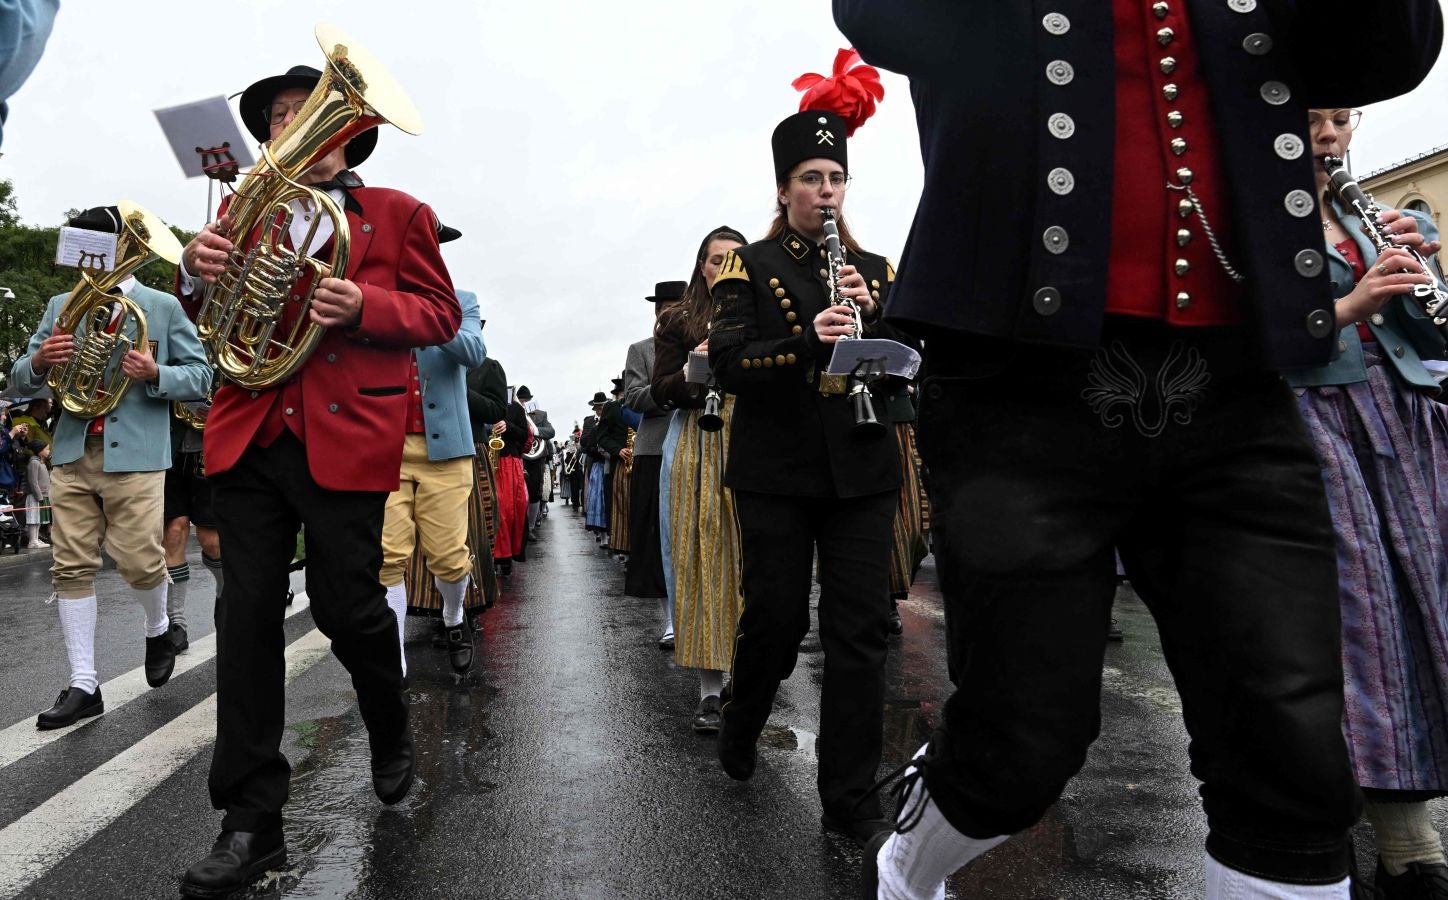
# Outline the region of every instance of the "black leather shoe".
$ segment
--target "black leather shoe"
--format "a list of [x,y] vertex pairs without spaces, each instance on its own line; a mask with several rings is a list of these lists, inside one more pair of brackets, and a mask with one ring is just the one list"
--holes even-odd
[[504,558],[497,561],[498,572],[501,577],[511,577],[513,564],[511,558]]
[[1106,637],[1108,642],[1120,642],[1124,641],[1124,635],[1117,620],[1113,618],[1109,621]]
[[846,818],[836,817],[825,811],[821,818],[821,824],[824,829],[847,837],[863,848],[878,834],[883,833],[889,834],[894,824],[883,818]]
[[189,648],[189,641],[187,631],[185,627],[177,624],[172,624],[167,635],[171,641],[175,653],[178,654],[185,651]]
[[83,718],[91,717],[101,714],[105,709],[99,686],[93,694],[77,688],[69,687],[60,692],[54,706],[38,715],[36,723],[38,729],[50,730],[68,726]]
[[145,674],[148,685],[153,688],[162,686],[169,680],[174,668],[176,650],[168,633],[152,638],[145,638]]
[[379,799],[386,805],[393,805],[404,799],[410,790],[414,779],[414,746],[410,733],[404,735],[402,744],[394,751],[384,754],[378,754],[374,749],[371,769],[374,790]]
[[1374,894],[1377,900],[1443,900],[1448,897],[1448,865],[1423,862],[1409,863],[1405,872],[1397,876],[1389,875],[1379,858],[1374,878]]
[[743,781],[748,780],[754,772],[757,760],[756,745],[754,741],[743,740],[734,735],[726,718],[721,724],[718,739],[717,751],[719,760],[724,771],[732,779]]
[[285,866],[287,857],[283,832],[279,829],[262,832],[222,831],[210,853],[187,869],[181,884],[181,894],[186,897],[219,898],[231,895],[268,870]]
[[718,696],[711,695],[702,700],[696,710],[692,723],[692,727],[695,732],[701,734],[714,734],[719,732],[722,720],[720,714],[720,700]]
[[888,630],[891,635],[901,635],[903,632],[903,624],[898,609],[897,601],[892,597],[890,613],[888,620]]
[[875,834],[864,844],[861,877],[861,896],[870,900],[875,900],[878,896],[878,855],[881,849],[892,833],[889,829]]
[[450,664],[455,674],[459,676],[466,675],[472,667],[474,656],[474,647],[471,629],[465,615],[462,622],[458,625],[446,627],[446,646]]

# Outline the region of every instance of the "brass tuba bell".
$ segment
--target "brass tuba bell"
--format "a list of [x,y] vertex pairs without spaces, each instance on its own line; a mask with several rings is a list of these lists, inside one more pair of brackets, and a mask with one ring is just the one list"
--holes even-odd
[[[385,68],[337,28],[320,23],[314,32],[327,60],[321,79],[291,123],[274,140],[260,145],[261,160],[241,181],[229,210],[234,248],[222,274],[206,289],[197,321],[198,332],[222,378],[245,388],[266,388],[287,379],[299,369],[324,335],[324,328],[311,322],[308,314],[317,282],[324,276],[345,277],[350,249],[350,232],[345,214],[327,194],[297,182],[316,162],[368,129],[387,122],[414,136],[421,131],[421,120],[413,105]],[[283,245],[293,217],[289,204],[296,199],[306,199],[331,220],[334,232],[332,254],[326,261],[310,258],[320,216],[316,217],[304,240],[293,250]]]
[[[132,201],[122,200],[118,205],[123,230],[117,235],[116,263],[111,272],[82,271],[82,276],[57,314],[53,332],[74,335],[74,353],[67,362],[52,369],[46,380],[62,408],[78,418],[93,419],[107,415],[115,408],[133,381],[122,372],[120,363],[129,350],[148,346],[145,314],[135,302],[122,295],[109,293],[137,270],[158,257],[175,265],[181,258],[182,246],[160,219]],[[116,305],[120,314],[112,316]]]

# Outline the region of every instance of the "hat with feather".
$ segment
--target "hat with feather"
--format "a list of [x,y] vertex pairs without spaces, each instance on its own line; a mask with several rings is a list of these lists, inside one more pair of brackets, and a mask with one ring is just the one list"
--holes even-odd
[[794,89],[804,92],[799,112],[783,120],[776,128],[771,139],[777,183],[783,183],[790,170],[804,160],[818,158],[833,160],[848,171],[847,139],[874,114],[877,104],[885,95],[878,70],[862,63],[859,53],[852,48],[838,50],[830,76],[808,72],[791,82]]

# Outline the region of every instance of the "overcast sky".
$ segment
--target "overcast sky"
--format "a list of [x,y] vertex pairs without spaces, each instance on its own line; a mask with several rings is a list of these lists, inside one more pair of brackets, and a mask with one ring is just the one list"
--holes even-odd
[[[64,0],[44,59],[11,104],[0,176],[14,180],[22,218],[33,225],[59,225],[63,210],[134,199],[170,223],[193,230],[206,220],[206,182],[184,178],[151,110],[240,91],[253,81],[297,64],[321,65],[312,27],[322,20],[339,26],[386,65],[415,102],[426,128],[417,138],[384,126],[376,153],[357,171],[371,185],[399,188],[428,202],[465,237],[443,249],[455,283],[480,295],[489,352],[502,363],[512,384],[528,384],[561,432],[587,413],[586,400],[622,369],[628,344],[650,334],[653,307],[642,300],[658,281],[687,278],[698,241],[712,227],[726,223],[757,239],[770,221],[774,194],[768,137],[775,124],[799,106],[790,82],[805,71],[826,72],[845,39],[834,28],[828,0],[737,0],[731,4],[667,0],[442,3],[431,0],[245,0],[221,8],[168,0],[137,3]],[[881,111],[850,140],[852,184],[846,211],[862,244],[898,260],[918,198],[921,170],[907,83],[888,72]],[[1448,142],[1448,64],[1442,63],[1414,95],[1371,108],[1354,143],[1353,168],[1362,174]],[[1353,65],[1350,45],[1338,49],[1343,65]]]

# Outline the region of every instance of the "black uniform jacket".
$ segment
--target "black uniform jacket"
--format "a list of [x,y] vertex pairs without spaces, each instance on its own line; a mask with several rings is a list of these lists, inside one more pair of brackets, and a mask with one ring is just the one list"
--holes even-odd
[[488,358],[481,364],[469,370],[466,378],[469,414],[475,443],[487,443],[491,437],[491,425],[504,419],[507,403],[507,385],[505,371],[495,359]]
[[[1097,343],[1103,322],[1112,215],[1115,80],[1112,3],[1100,0],[833,0],[835,21],[869,62],[910,76],[926,180],[887,317],[921,332],[942,328],[1027,341],[1086,347]],[[1275,367],[1304,366],[1328,361],[1336,336],[1306,119],[1306,109],[1354,107],[1408,92],[1422,80],[1437,57],[1443,34],[1438,0],[1167,0],[1186,7],[1212,101],[1222,168],[1228,173],[1235,245],[1227,252],[1246,273],[1244,316],[1264,362]]]
[[[713,288],[714,308],[709,337],[710,365],[719,384],[737,397],[732,416],[725,484],[732,489],[784,495],[822,497],[857,497],[899,488],[901,475],[893,430],[880,440],[860,441],[852,433],[854,418],[851,401],[842,394],[825,395],[819,390],[821,377],[834,349],[816,338],[812,319],[828,305],[828,266],[821,246],[788,230],[778,239],[753,243],[728,253]],[[887,300],[895,272],[884,256],[848,253],[846,261],[857,267],[881,305]],[[866,324],[865,336],[910,340],[888,326],[878,322]],[[877,419],[889,422],[883,398],[873,398]]]
[[597,449],[603,454],[612,459],[618,457],[620,451],[626,446],[628,427],[622,415],[623,401],[615,399],[607,402],[602,409],[594,436]]
[[508,403],[504,416],[507,427],[502,437],[504,446],[499,455],[504,457],[521,457],[529,443],[528,435],[530,423],[524,407],[515,400]]

